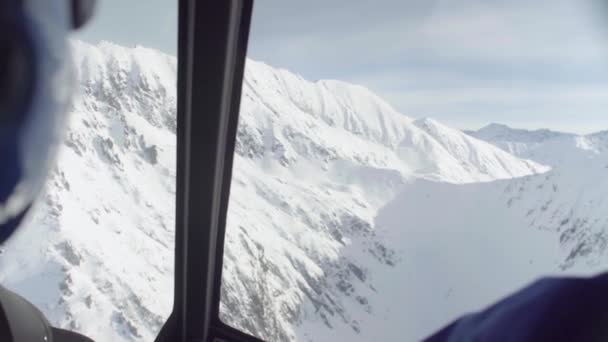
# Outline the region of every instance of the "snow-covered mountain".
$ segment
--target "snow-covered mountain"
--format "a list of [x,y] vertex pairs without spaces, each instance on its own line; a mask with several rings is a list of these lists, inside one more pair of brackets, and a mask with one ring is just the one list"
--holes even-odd
[[[417,178],[456,182],[485,181],[547,171],[546,167],[516,157],[432,120],[412,120],[397,112],[366,89],[336,81],[309,82],[283,70],[277,70],[261,63],[249,61],[245,78],[229,221],[222,307],[223,319],[271,340],[311,339],[318,341],[330,336],[365,340],[363,330],[377,333],[377,328],[370,328],[376,318],[374,299],[383,296],[375,291],[374,271],[379,268],[389,268],[397,262],[392,251],[385,248],[385,241],[376,235],[374,221],[377,211],[406,183]],[[237,315],[238,310],[255,314]]]
[[480,139],[485,140],[509,142],[534,143],[540,143],[555,138],[565,136],[573,136],[574,134],[563,132],[554,131],[549,129],[540,129],[532,130],[512,128],[506,125],[498,123],[491,123],[475,131],[469,130],[464,132]]
[[[502,125],[493,125],[471,135],[484,138],[492,143],[553,168],[546,173],[482,183],[451,184],[420,179],[406,184],[396,196],[380,210],[375,220],[376,231],[388,241],[386,246],[402,259],[392,271],[382,274],[382,269],[376,274],[379,279],[377,288],[390,302],[377,305],[394,313],[399,310],[400,316],[388,315],[384,337],[395,340],[406,330],[412,340],[419,339],[465,312],[480,309],[543,275],[561,275],[568,274],[587,275],[605,271],[608,260],[608,201],[608,165],[607,134],[603,132],[586,135],[537,131],[514,130]],[[510,148],[519,143],[519,149]]]
[[[373,319],[361,317],[362,326],[373,327],[361,332],[362,340],[382,339],[389,340],[419,340],[465,312],[480,309],[542,276],[571,274],[588,275],[604,271],[608,260],[608,207],[604,197],[608,191],[608,134],[604,131],[584,136],[543,130],[533,131],[517,130],[495,125],[501,129],[501,133],[484,136],[490,143],[551,167],[546,173],[480,183],[448,183],[429,178],[406,182],[397,195],[380,209],[374,220],[374,229],[398,260],[392,268],[374,268],[374,290],[383,295],[374,297],[369,301],[377,311]],[[314,332],[314,325],[306,321],[303,326]],[[321,331],[313,340],[325,340]]]
[[54,324],[83,332],[99,341],[151,341],[171,310],[174,232],[176,73],[175,59],[144,48],[126,49],[107,43],[95,47],[79,42],[74,42],[74,60],[81,91],[73,101],[70,126],[56,167],[50,175],[45,192],[29,219],[29,224],[5,244],[0,263],[0,282],[24,295],[40,308]]
[[601,167],[607,159],[608,145],[608,131],[600,131],[595,133],[584,135],[551,131],[546,129],[536,130],[515,129],[499,124],[491,124],[477,131],[466,131],[469,135],[485,141],[522,158],[526,158],[547,165],[564,172],[571,172],[582,175],[589,164],[596,164]]
[[[562,268],[569,268],[581,263],[601,267],[607,258],[605,237],[608,233],[608,222],[605,218],[606,209],[604,198],[608,190],[608,132],[602,131],[586,135],[553,132],[544,135],[543,139],[538,139],[539,131],[514,130],[502,125],[504,132],[517,132],[517,138],[512,134],[494,135],[482,133],[485,129],[470,134],[485,139],[491,143],[504,148],[518,141],[522,147],[519,151],[518,155],[552,166],[553,170],[542,176],[533,176],[507,182],[509,188],[521,189],[516,197],[510,200],[510,204],[523,198],[536,200],[536,206],[531,203],[520,208],[530,219],[529,225],[539,229],[555,231],[559,237],[560,247],[564,254],[560,259]],[[535,184],[527,189],[524,184]]]
[[525,155],[529,149],[537,147],[547,141],[557,139],[566,139],[575,137],[575,135],[570,133],[558,132],[547,129],[528,130],[524,129],[515,129],[503,124],[492,123],[476,131],[466,131],[464,132],[474,137],[491,143],[499,147],[508,152],[518,155]]
[[[400,113],[365,88],[336,81],[309,82],[292,73],[248,59],[244,82],[229,214],[221,308],[223,321],[272,341],[367,340],[372,337],[382,337],[387,323],[403,316],[398,307],[389,303],[382,287],[406,278],[399,270],[404,260],[390,233],[376,228],[379,210],[420,180],[454,184],[486,182],[547,172],[549,167],[514,155],[428,118],[415,120]],[[63,151],[26,229],[6,244],[0,259],[0,281],[35,302],[54,324],[81,331],[101,341],[151,341],[171,309],[174,234],[176,58],[143,47],[125,48],[107,42],[96,46],[74,41],[75,64],[81,91],[73,103],[71,123]]]

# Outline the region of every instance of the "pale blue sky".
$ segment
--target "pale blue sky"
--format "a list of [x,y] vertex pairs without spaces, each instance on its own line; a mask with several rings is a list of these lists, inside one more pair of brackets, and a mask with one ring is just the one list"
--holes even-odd
[[[366,85],[409,117],[429,116],[460,128],[477,128],[489,122],[500,122],[523,128],[545,127],[576,132],[588,132],[608,128],[608,19],[605,9],[592,0],[417,0],[413,1],[399,0],[366,1],[348,0],[258,0],[255,4],[249,57],[298,73],[311,80],[333,78]],[[174,54],[176,46],[176,1],[162,0],[99,0],[100,4],[96,19],[79,37],[92,43],[104,39],[130,46],[137,44],[156,48]]]

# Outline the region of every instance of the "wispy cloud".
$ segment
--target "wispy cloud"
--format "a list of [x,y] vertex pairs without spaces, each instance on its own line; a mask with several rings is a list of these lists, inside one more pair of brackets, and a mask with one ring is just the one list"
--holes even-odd
[[291,7],[295,2],[271,1],[256,2],[251,50],[252,57],[301,73],[308,78],[338,78],[362,84],[377,92],[405,113],[414,116],[432,115],[459,125],[479,126],[489,121],[505,121],[520,125],[565,126],[571,127],[576,120],[578,131],[608,124],[601,118],[607,107],[608,69],[608,37],[604,18],[593,1],[568,0],[540,1],[451,0],[437,1],[311,1]]

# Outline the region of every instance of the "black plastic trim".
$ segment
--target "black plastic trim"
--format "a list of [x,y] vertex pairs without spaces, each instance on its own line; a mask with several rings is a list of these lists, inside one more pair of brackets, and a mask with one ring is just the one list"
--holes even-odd
[[253,1],[249,0],[202,1],[190,0],[179,0],[178,60],[177,147],[175,277],[174,306],[172,314],[155,341],[261,341],[220,322],[218,317],[219,309],[223,247],[233,159],[247,44]]

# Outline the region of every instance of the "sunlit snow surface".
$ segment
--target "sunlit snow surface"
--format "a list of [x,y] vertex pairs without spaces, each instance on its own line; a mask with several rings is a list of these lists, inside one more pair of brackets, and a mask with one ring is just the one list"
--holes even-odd
[[[567,158],[544,142],[518,150],[531,152],[517,156],[504,151],[501,140],[483,141],[430,119],[412,119],[399,113],[367,89],[337,81],[309,82],[292,73],[249,60],[244,83],[227,232],[221,310],[222,320],[271,341],[318,341],[390,339],[411,340],[422,337],[464,311],[477,309],[543,274],[570,271],[590,272],[600,266],[605,248],[602,190],[605,169],[601,137],[573,137],[566,143],[571,161],[555,162],[555,158]],[[176,59],[146,48],[127,49],[107,42],[96,46],[73,41],[81,91],[73,103],[70,129],[59,162],[26,228],[4,246],[0,259],[0,281],[36,303],[54,324],[81,331],[101,341],[151,341],[171,310],[174,232]]]

